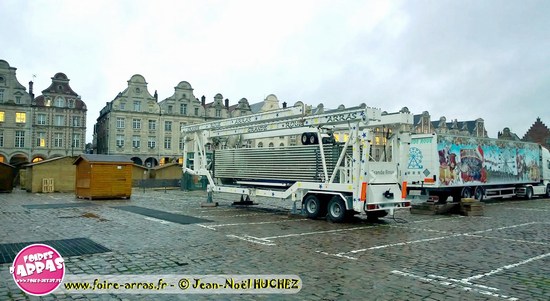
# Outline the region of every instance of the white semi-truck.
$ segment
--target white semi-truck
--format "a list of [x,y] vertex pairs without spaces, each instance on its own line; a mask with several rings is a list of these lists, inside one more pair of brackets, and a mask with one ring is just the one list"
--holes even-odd
[[465,198],[474,198],[479,200],[517,196],[530,199],[534,196],[543,196],[550,197],[550,154],[548,150],[535,143],[463,136],[447,134],[412,134],[408,157],[404,158],[405,169],[403,175],[403,181],[407,181],[408,193],[411,197],[422,199],[429,198],[445,202],[450,196],[455,201]]
[[[331,221],[340,222],[347,216],[358,213],[377,218],[401,208],[410,208],[410,202],[402,192],[403,184],[399,180],[399,158],[408,153],[412,115],[406,113],[382,114],[381,110],[364,106],[332,111],[314,115],[300,102],[294,107],[184,127],[182,131],[187,142],[185,155],[189,152],[194,152],[194,163],[191,169],[184,166],[184,173],[207,177],[209,200],[218,192],[239,194],[244,200],[259,196],[299,202],[309,218],[326,217]],[[297,135],[301,141],[298,145],[256,148],[247,148],[244,141],[290,135]],[[382,160],[372,160],[372,146],[384,149],[387,154]],[[207,161],[207,149],[209,145],[216,145],[212,162]],[[346,141],[336,142],[333,133],[342,133]],[[385,135],[382,140],[375,137],[383,128]]]

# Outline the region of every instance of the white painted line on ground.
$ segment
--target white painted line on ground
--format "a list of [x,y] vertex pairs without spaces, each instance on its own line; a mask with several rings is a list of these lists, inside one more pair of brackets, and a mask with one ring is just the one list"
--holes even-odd
[[533,241],[521,240],[505,238],[500,237],[488,236],[473,234],[464,234],[464,236],[473,237],[484,238],[491,239],[495,239],[499,240],[515,242],[520,243],[536,244],[541,245],[550,245],[550,243],[540,242]]
[[329,256],[333,256],[343,258],[354,260],[357,260],[358,258],[346,255],[340,254],[333,254],[322,251],[315,251],[318,253]]
[[151,221],[157,222],[163,224],[172,224],[171,222],[163,220],[150,217],[144,217],[144,219]]
[[206,225],[202,224],[195,224],[199,226],[207,229],[216,231],[216,229],[211,227],[211,226]]
[[282,238],[295,237],[311,235],[318,234],[322,234],[339,232],[348,231],[358,230],[368,228],[373,228],[378,226],[363,226],[361,227],[354,227],[350,228],[338,229],[319,231],[308,232],[298,233],[294,233],[282,235],[266,237],[263,238],[265,239],[269,239],[269,240],[273,239]]
[[405,229],[418,230],[428,232],[433,232],[447,234],[451,233],[451,232],[439,230],[430,229],[424,228],[420,228],[408,227],[400,225],[390,225],[390,227],[395,228]]
[[483,285],[471,283],[467,281],[463,280],[456,279],[448,277],[446,277],[438,275],[431,274],[427,276],[431,278],[447,281],[454,282],[455,282],[471,286],[474,286],[479,288],[486,289],[494,291],[498,291],[500,290],[496,288]]
[[[436,284],[448,287],[461,289],[465,291],[470,291],[489,296],[498,298],[502,298],[507,300],[514,301],[519,300],[518,298],[512,297],[505,295],[496,293],[488,290],[488,286],[486,289],[478,288],[480,286],[457,281],[458,282],[453,281],[449,278],[442,279],[437,279],[425,277],[413,274],[414,273],[405,272],[397,270],[393,270],[391,273],[399,275],[408,277],[422,281]],[[490,289],[494,291],[494,287]]]
[[350,254],[354,254],[367,251],[381,249],[398,246],[402,246],[406,245],[439,240],[455,237],[471,235],[499,230],[514,228],[524,226],[535,224],[537,222],[532,222],[528,223],[521,224],[508,226],[477,231],[469,233],[460,233],[443,236],[436,237],[403,242],[374,246],[366,248],[344,252],[337,253],[337,255]]
[[491,229],[482,230],[469,233],[470,234],[476,234],[488,232],[501,230],[508,229],[525,226],[535,224],[538,222],[528,222],[530,223],[516,224],[518,225],[507,226]]
[[[282,238],[295,237],[320,234],[332,233],[357,230],[373,228],[383,226],[387,226],[385,225],[375,225],[373,226],[365,226],[355,227],[340,229],[327,230],[321,231],[316,231],[300,233],[295,233],[275,236],[265,237],[263,238],[267,239],[273,239]],[[421,223],[429,221],[446,220],[454,218],[455,217],[452,217],[448,218],[441,218],[429,220],[414,221],[409,223]],[[395,226],[393,225],[388,225],[391,226]]]
[[477,275],[462,279],[462,280],[466,281],[470,282],[469,281],[478,279],[498,273],[503,271],[509,269],[537,260],[543,259],[544,258],[550,256],[550,252],[545,254],[541,255],[530,258],[516,263],[504,266],[486,273]]
[[224,224],[220,224],[210,225],[209,227],[215,228],[220,227],[235,226],[246,225],[250,225],[269,224],[276,223],[287,222],[304,221],[309,219],[288,219],[290,220],[271,221],[260,222],[240,223]]
[[382,249],[390,247],[398,246],[402,246],[412,244],[432,241],[446,239],[448,238],[462,236],[462,234],[456,234],[452,235],[430,238],[416,240],[397,243],[375,246],[367,248],[340,253],[340,254],[349,253],[356,254],[354,253],[364,252],[370,250],[375,250]]
[[274,243],[270,242],[250,236],[246,235],[245,236],[229,235],[225,235],[228,237],[235,238],[249,242],[250,242],[263,245],[272,246],[277,245]]

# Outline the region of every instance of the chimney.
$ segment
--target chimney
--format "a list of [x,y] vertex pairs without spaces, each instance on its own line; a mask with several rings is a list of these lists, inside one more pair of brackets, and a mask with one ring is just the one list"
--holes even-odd
[[29,93],[32,101],[33,99],[34,101],[33,86],[33,82],[31,81],[29,81]]
[[201,97],[201,103],[203,107],[204,107],[206,103],[205,104],[206,98],[204,95]]
[[285,102],[282,103],[282,108],[287,108],[287,103]]
[[229,99],[225,99],[225,106],[228,110],[229,108]]

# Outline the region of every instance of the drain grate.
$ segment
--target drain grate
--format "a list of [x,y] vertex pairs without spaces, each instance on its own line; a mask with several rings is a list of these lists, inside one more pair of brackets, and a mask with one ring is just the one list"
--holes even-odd
[[66,208],[83,207],[94,206],[97,204],[89,203],[58,203],[56,204],[41,204],[21,205],[24,207],[28,209],[61,209]]
[[7,263],[12,263],[19,251],[29,245],[39,243],[49,245],[55,249],[64,257],[92,254],[110,252],[111,250],[87,238],[74,238],[72,239],[54,240],[44,241],[0,244],[0,264]]
[[118,206],[114,208],[146,216],[175,223],[184,224],[202,223],[209,222],[213,221],[209,220],[178,214],[171,213],[152,209],[142,207],[134,206]]

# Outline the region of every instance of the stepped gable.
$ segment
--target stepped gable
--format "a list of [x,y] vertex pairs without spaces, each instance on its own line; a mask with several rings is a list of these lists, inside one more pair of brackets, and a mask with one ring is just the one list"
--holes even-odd
[[532,126],[531,126],[522,139],[523,141],[534,142],[538,143],[546,147],[546,148],[550,148],[550,130],[541,120],[539,116]]

